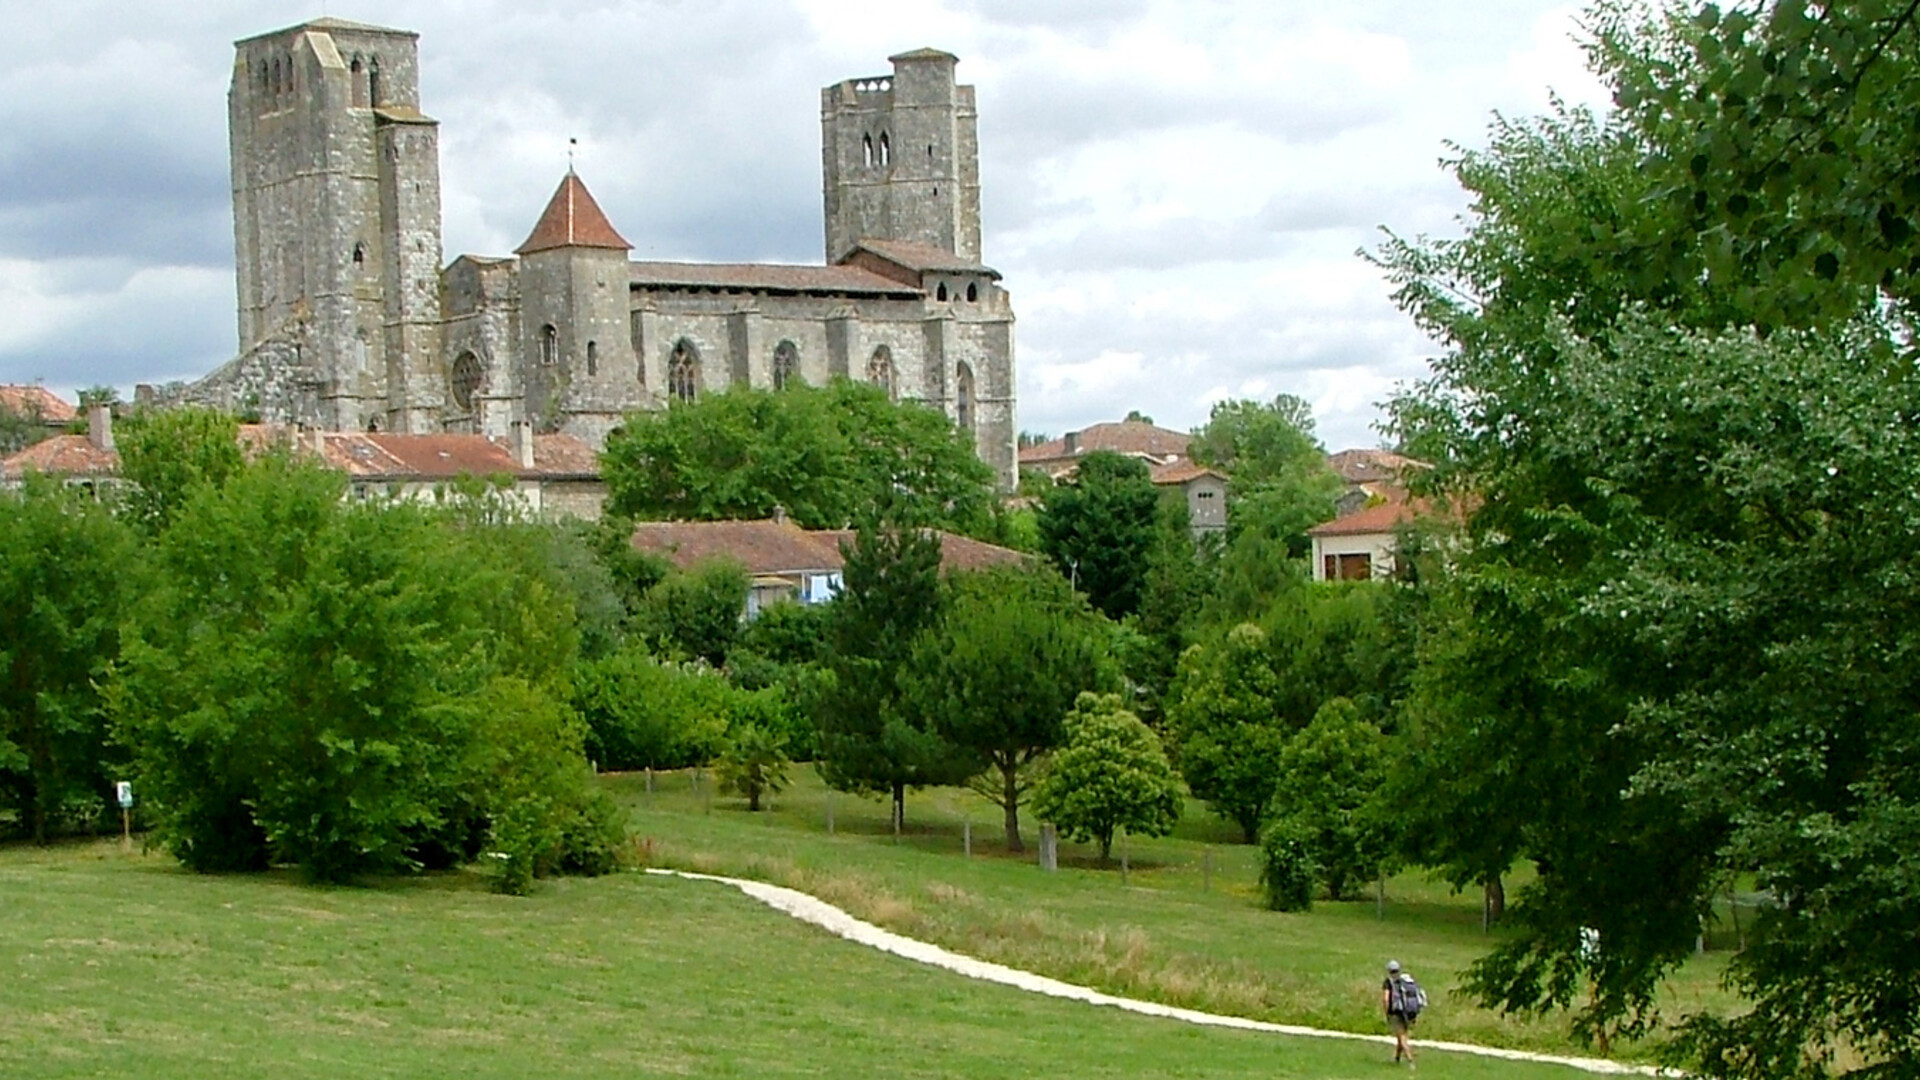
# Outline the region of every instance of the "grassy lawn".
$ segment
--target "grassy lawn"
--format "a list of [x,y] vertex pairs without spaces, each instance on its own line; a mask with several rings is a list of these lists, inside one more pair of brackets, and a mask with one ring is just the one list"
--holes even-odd
[[[1380,1031],[1378,996],[1384,962],[1396,958],[1421,978],[1434,1003],[1420,1024],[1422,1036],[1559,1053],[1588,1052],[1568,1038],[1564,1017],[1510,1018],[1472,1007],[1455,989],[1459,973],[1494,941],[1481,928],[1478,895],[1454,896],[1446,885],[1411,873],[1388,881],[1383,909],[1371,897],[1346,903],[1318,903],[1309,915],[1264,911],[1257,898],[1254,851],[1195,802],[1173,838],[1130,842],[1131,873],[1095,867],[1096,848],[1062,844],[1060,873],[1043,874],[1028,856],[1005,853],[998,809],[965,791],[947,789],[909,794],[907,832],[895,841],[883,802],[833,794],[834,835],[826,834],[828,795],[809,768],[800,767],[794,789],[774,799],[770,813],[746,814],[741,800],[697,792],[688,773],[657,775],[652,795],[639,774],[602,778],[632,810],[634,828],[648,839],[658,865],[764,879],[816,894],[882,926],[980,957],[1125,995],[1254,1018],[1364,1032]],[[1661,1006],[1672,1015],[1735,1005],[1718,985],[1726,953],[1711,952],[1692,961],[1669,986]],[[1616,1057],[1650,1060],[1651,1046],[1615,1043]],[[971,822],[974,858],[963,857],[964,826]],[[1035,844],[1034,825],[1024,822],[1029,848]]]
[[[0,850],[0,1076],[188,1078],[794,1076],[1347,1078],[1398,1076],[1381,1046],[1196,1028],[983,985],[834,939],[719,886],[632,874],[551,883],[530,900],[490,895],[474,874],[439,875],[351,888],[310,888],[283,876],[193,876],[162,855],[122,854],[116,842]],[[897,889],[916,911],[956,910],[982,922],[1000,898],[1029,896],[1004,919],[1064,944],[1060,964],[1076,964],[1075,919],[1114,925],[1109,955],[1192,949],[1231,933],[1245,898],[1167,885],[1181,873],[1170,866],[1141,873],[1134,891],[1082,874],[1042,880],[1027,867],[997,858],[962,862],[929,833],[898,849],[871,836],[808,837],[787,818],[658,806],[641,817],[669,851],[792,861],[844,855],[846,880]],[[1577,1076],[1565,1068],[1428,1054],[1420,1075],[1497,1080]],[[1179,913],[1220,923],[1177,938],[1164,929]],[[1310,961],[1315,972],[1337,966],[1325,947]],[[835,810],[860,820],[849,802]]]

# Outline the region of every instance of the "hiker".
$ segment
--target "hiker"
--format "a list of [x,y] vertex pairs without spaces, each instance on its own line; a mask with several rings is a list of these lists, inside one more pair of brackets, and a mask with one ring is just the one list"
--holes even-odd
[[1410,1029],[1426,1003],[1426,995],[1411,975],[1403,971],[1398,961],[1388,961],[1387,975],[1382,988],[1382,1004],[1395,1040],[1395,1063],[1405,1060],[1411,1069],[1414,1064],[1414,1053],[1409,1040]]

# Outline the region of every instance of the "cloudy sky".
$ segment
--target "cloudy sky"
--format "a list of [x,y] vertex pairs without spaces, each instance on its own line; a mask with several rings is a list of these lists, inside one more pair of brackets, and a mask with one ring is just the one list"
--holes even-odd
[[227,359],[236,343],[224,100],[235,39],[326,14],[421,32],[423,109],[441,122],[446,253],[505,254],[523,238],[565,167],[568,137],[580,139],[579,170],[639,258],[818,262],[822,255],[818,88],[846,77],[886,73],[888,54],[930,44],[961,56],[960,78],[979,87],[986,261],[1003,273],[1016,303],[1021,428],[1055,434],[1140,409],[1167,427],[1196,426],[1219,399],[1293,393],[1310,400],[1329,448],[1377,444],[1377,404],[1434,349],[1390,304],[1378,272],[1354,255],[1386,226],[1403,233],[1455,231],[1463,197],[1436,163],[1448,142],[1481,143],[1491,114],[1542,111],[1550,89],[1578,102],[1604,99],[1581,66],[1575,6],[1546,0],[690,0],[199,0],[187,5],[125,0],[0,0],[11,60],[0,77],[0,382],[41,381],[58,390],[195,377]]

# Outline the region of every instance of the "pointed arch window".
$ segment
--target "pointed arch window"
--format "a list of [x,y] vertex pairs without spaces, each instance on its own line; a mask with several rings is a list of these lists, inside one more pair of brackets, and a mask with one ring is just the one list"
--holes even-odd
[[368,61],[368,105],[378,107],[382,102],[381,95],[380,68],[378,59],[376,55]]
[[775,348],[772,364],[772,384],[776,391],[784,390],[799,380],[799,353],[796,345],[791,340],[783,340]]
[[369,103],[368,98],[368,89],[365,72],[365,66],[361,57],[355,54],[350,66],[350,84],[351,104],[355,107],[367,107]]
[[466,412],[472,412],[483,381],[483,371],[477,356],[471,351],[463,351],[456,360],[451,371],[450,385],[451,395],[457,407]]
[[970,282],[967,286],[965,296],[968,303],[977,302],[978,298],[978,294],[977,283]]
[[895,370],[889,347],[884,344],[875,349],[869,360],[867,372],[868,381],[885,392],[889,400],[897,400]]
[[942,282],[937,286],[936,299],[941,302],[946,302],[949,298],[949,294],[947,286],[945,282]]
[[875,153],[874,142],[871,135],[863,135],[862,145],[863,151],[863,163],[865,167],[872,168],[875,162]]
[[673,400],[690,403],[696,399],[699,385],[700,363],[697,351],[691,342],[683,338],[674,345],[668,364],[668,383],[669,395]]
[[558,357],[558,347],[557,328],[552,324],[546,324],[541,327],[539,347],[541,364],[545,366],[551,366],[557,363]]
[[973,372],[969,365],[963,362],[957,365],[955,379],[955,398],[956,402],[955,415],[957,426],[964,431],[972,432],[975,421],[975,386]]
[[880,137],[878,145],[878,164],[883,168],[890,167],[890,139],[887,133],[883,132]]
[[589,340],[586,347],[586,372],[589,377],[597,376],[597,342]]

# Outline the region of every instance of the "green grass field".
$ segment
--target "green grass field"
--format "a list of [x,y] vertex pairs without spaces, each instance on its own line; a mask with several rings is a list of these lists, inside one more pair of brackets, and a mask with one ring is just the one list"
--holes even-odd
[[[719,885],[633,874],[546,883],[531,899],[494,896],[472,872],[317,889],[284,875],[194,876],[160,854],[126,854],[113,842],[0,848],[0,1077],[522,1077],[741,1076],[1360,1077],[1396,1075],[1384,1046],[1199,1028],[978,984],[830,937]],[[1056,875],[985,849],[992,809],[959,791],[910,798],[910,834],[895,844],[879,804],[835,795],[836,835],[824,835],[825,792],[809,784],[758,816],[693,793],[684,773],[647,795],[640,777],[607,777],[661,864],[737,872],[806,887],[871,919],[969,953],[1128,993],[1249,1015],[1374,1031],[1379,962],[1391,953],[1424,975],[1437,1000],[1421,1034],[1570,1049],[1551,1025],[1509,1025],[1469,1011],[1445,993],[1450,972],[1484,944],[1469,903],[1416,883],[1391,882],[1385,922],[1370,904],[1322,905],[1310,916],[1280,916],[1256,908],[1245,848],[1216,845],[1213,889],[1202,890],[1203,840],[1226,838],[1201,819],[1173,840],[1130,845],[1138,867],[1123,888],[1116,872],[1066,868]],[[1561,1067],[1428,1053],[1422,1076],[1544,1079],[1580,1075]],[[961,815],[976,821],[977,857],[960,855]]]
[[[908,795],[908,831],[896,842],[882,801],[833,794],[835,835],[825,835],[828,794],[809,768],[797,768],[794,789],[775,799],[771,813],[746,814],[739,799],[713,797],[686,773],[657,776],[652,796],[639,775],[609,776],[604,781],[631,807],[635,831],[650,839],[659,865],[764,879],[819,895],[873,922],[974,956],[1131,996],[1259,1019],[1363,1032],[1379,1031],[1379,987],[1385,960],[1398,958],[1421,978],[1435,1004],[1420,1024],[1427,1037],[1564,1054],[1589,1052],[1568,1037],[1565,1017],[1513,1018],[1474,1008],[1453,990],[1460,972],[1493,943],[1482,929],[1478,895],[1456,896],[1446,884],[1409,873],[1388,881],[1384,907],[1374,899],[1319,904],[1305,916],[1266,911],[1259,903],[1254,849],[1193,802],[1174,837],[1129,842],[1132,869],[1123,885],[1118,869],[1098,869],[1096,848],[1062,843],[1060,872],[1043,874],[1030,857],[1005,854],[998,809],[966,791],[944,789]],[[1686,966],[1661,1001],[1672,1014],[1736,1007],[1718,984],[1727,953],[1710,952]],[[1618,1057],[1651,1061],[1653,1047],[1615,1044]],[[975,858],[963,857],[963,825],[971,821]],[[1024,824],[1028,845],[1035,846],[1035,825]]]

